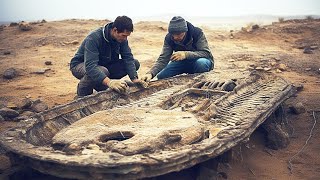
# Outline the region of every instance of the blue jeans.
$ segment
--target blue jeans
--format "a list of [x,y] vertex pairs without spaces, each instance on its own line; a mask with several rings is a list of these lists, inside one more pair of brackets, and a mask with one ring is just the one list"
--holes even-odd
[[202,58],[198,58],[200,59],[194,59],[178,61],[171,61],[163,70],[158,73],[157,77],[158,79],[162,79],[185,73],[192,74],[197,73],[201,73],[210,71],[213,67],[214,65],[210,59]]

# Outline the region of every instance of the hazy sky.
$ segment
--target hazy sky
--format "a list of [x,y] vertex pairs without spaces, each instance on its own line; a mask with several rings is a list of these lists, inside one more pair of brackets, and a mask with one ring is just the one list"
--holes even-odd
[[42,19],[51,20],[57,20],[75,18],[108,19],[112,20],[119,15],[126,15],[132,18],[140,17],[157,16],[164,14],[188,16],[233,16],[259,14],[280,16],[291,15],[320,15],[320,0],[0,0],[0,21],[40,20]]

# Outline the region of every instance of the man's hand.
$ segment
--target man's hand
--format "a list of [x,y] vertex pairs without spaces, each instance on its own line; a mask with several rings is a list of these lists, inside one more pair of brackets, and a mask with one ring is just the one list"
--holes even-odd
[[141,81],[148,82],[152,79],[152,75],[149,73],[146,74],[140,77],[140,79]]
[[128,89],[128,85],[123,81],[115,79],[111,79],[107,82],[107,86],[112,89],[120,93],[126,93],[126,92]]
[[148,83],[145,81],[139,79],[135,79],[131,81],[133,82],[133,83],[144,88],[147,88],[148,87]]
[[170,59],[173,61],[179,61],[187,59],[186,58],[186,52],[184,51],[178,51],[174,53],[173,53]]

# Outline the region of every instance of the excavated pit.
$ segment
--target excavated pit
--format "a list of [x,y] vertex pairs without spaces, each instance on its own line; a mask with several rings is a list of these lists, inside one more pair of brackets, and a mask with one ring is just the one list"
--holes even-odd
[[132,86],[128,95],[121,95],[109,90],[95,95],[89,96],[38,114],[31,119],[20,123],[19,126],[3,133],[0,138],[1,145],[12,153],[13,157],[18,161],[23,161],[29,166],[42,172],[65,178],[90,179],[133,179],[157,176],[163,174],[184,169],[217,156],[237,145],[247,138],[277,107],[281,103],[291,95],[292,87],[287,81],[271,74],[265,74],[231,73],[227,76],[210,72],[199,75],[182,75],[168,79],[150,82],[148,88],[144,89]]

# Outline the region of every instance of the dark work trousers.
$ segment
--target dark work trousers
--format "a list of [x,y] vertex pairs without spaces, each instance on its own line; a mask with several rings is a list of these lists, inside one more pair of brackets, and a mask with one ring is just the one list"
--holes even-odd
[[[90,77],[86,74],[85,66],[84,63],[81,63],[71,69],[73,76],[80,80],[77,87],[77,93],[78,97],[81,97],[89,95],[93,93],[93,88],[97,91],[102,91],[107,89],[108,87],[102,84],[103,83],[98,84]],[[98,67],[104,74],[111,79],[120,79],[125,76],[127,75],[127,70],[126,72],[124,61],[120,60],[116,62],[111,64],[106,67],[102,66],[98,66]],[[135,64],[136,70],[138,70],[140,66],[140,63],[136,59],[134,60]]]

